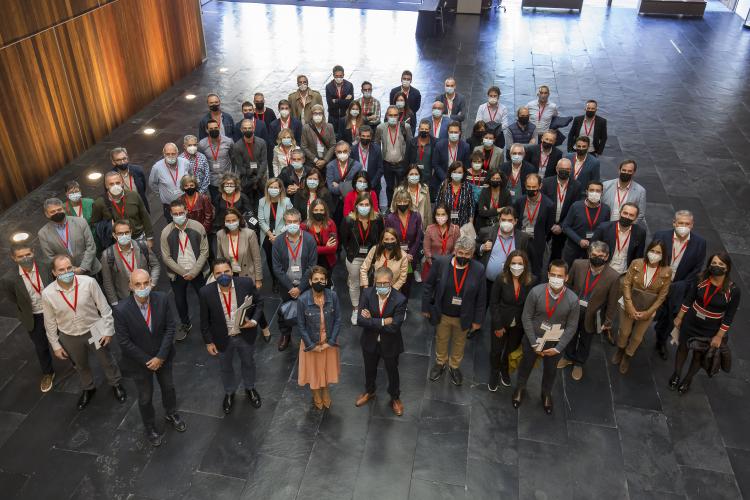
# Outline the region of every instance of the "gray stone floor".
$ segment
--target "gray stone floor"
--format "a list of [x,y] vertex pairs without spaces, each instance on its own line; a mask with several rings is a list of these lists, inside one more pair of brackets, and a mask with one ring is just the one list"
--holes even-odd
[[[155,450],[143,442],[133,383],[127,404],[118,405],[104,389],[83,413],[74,409],[79,389],[76,377],[60,377],[54,391],[42,397],[38,390],[39,371],[30,342],[12,315],[12,304],[0,303],[0,491],[3,498],[365,499],[645,498],[733,499],[750,496],[750,345],[747,306],[741,308],[732,333],[734,371],[709,380],[700,375],[689,394],[681,397],[666,389],[672,365],[653,356],[647,340],[624,378],[606,362],[611,348],[597,339],[582,382],[573,382],[566,370],[555,385],[556,414],[546,417],[537,401],[538,373],[531,383],[531,398],[518,412],[510,406],[510,390],[486,391],[488,333],[468,343],[464,364],[465,386],[456,389],[445,377],[434,384],[425,377],[431,362],[432,331],[418,315],[419,286],[414,291],[408,325],[404,328],[407,350],[400,362],[405,415],[398,419],[389,412],[383,374],[378,401],[360,410],[352,405],[364,382],[357,327],[342,332],[342,378],[333,391],[334,406],[323,414],[310,409],[308,393],[296,385],[295,349],[280,354],[273,345],[260,344],[256,358],[263,406],[257,411],[241,398],[232,416],[222,415],[218,365],[206,355],[197,331],[177,347],[175,370],[180,410],[189,426],[184,436],[168,431],[165,445]],[[440,91],[444,76],[455,75],[470,104],[470,120],[490,84],[499,84],[509,109],[531,100],[538,84],[549,84],[563,114],[579,114],[587,97],[600,100],[600,113],[609,119],[610,138],[602,162],[602,177],[613,178],[618,161],[628,156],[639,161],[637,180],[648,188],[648,230],[669,227],[673,209],[688,208],[696,214],[696,231],[708,239],[710,250],[727,249],[736,262],[735,280],[745,289],[750,281],[750,187],[745,173],[750,169],[750,36],[736,15],[712,9],[702,21],[638,17],[633,9],[585,7],[582,14],[525,12],[512,3],[507,14],[458,19],[443,40],[415,41],[416,14],[213,2],[206,5],[204,21],[209,60],[0,217],[3,235],[25,229],[35,233],[42,223],[41,201],[62,191],[62,182],[108,166],[107,149],[125,144],[133,162],[150,167],[164,143],[195,131],[208,91],[221,93],[227,111],[238,114],[241,101],[262,89],[269,105],[286,96],[298,72],[308,73],[313,88],[322,89],[332,64],[342,63],[356,85],[368,78],[381,98],[398,82],[402,68],[415,71],[414,85],[430,98]],[[334,276],[339,290],[345,290],[343,271]],[[152,137],[139,133],[146,125],[158,129]],[[268,295],[269,318],[279,299]],[[86,195],[97,195],[99,186],[84,186]],[[183,99],[188,92],[200,96],[194,102]],[[0,272],[13,272],[5,260]]]

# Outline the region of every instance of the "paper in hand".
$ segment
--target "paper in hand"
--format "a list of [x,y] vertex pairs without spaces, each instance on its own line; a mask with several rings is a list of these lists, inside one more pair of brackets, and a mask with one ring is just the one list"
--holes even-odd
[[677,345],[679,341],[679,329],[675,327],[671,332],[670,335],[671,339],[670,340],[670,344],[673,345]]

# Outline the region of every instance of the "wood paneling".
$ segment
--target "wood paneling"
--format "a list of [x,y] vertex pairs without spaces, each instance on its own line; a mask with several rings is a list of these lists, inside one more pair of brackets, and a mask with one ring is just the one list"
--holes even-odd
[[17,40],[58,24],[99,6],[102,1],[94,0],[1,0],[3,11],[0,17],[0,46],[6,45]]
[[[80,154],[202,62],[204,52],[199,4],[197,0],[116,0],[106,3],[100,0],[103,5],[75,18],[0,49],[0,95],[6,96],[0,103],[0,115],[5,126],[0,128],[0,175],[11,182],[0,183],[0,209],[5,208],[39,185],[50,175]],[[80,6],[84,0],[59,0],[60,4]]]

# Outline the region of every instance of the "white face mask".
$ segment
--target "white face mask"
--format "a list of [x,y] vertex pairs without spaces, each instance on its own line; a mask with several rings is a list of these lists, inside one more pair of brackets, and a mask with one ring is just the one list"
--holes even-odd
[[342,162],[342,163],[347,161],[349,157],[349,154],[347,153],[337,153],[336,156],[339,161]]
[[549,277],[549,284],[551,288],[555,291],[557,291],[561,290],[564,285],[564,279],[559,277]]
[[280,192],[279,188],[274,187],[270,187],[269,189],[268,187],[268,193],[270,197],[274,197],[278,196]]
[[473,162],[472,164],[472,168],[477,171],[481,170],[482,168],[482,163],[480,162]]
[[401,82],[403,87],[406,88],[410,87],[411,82],[410,80],[402,79],[402,81]]
[[306,84],[302,84],[298,86],[298,90],[301,92],[305,92],[308,88],[308,85]]
[[463,179],[463,173],[459,173],[455,172],[451,174],[451,179],[455,182],[461,182]]
[[408,179],[409,184],[414,185],[418,184],[420,179],[420,176],[418,175],[410,175],[409,174]]
[[233,186],[225,186],[224,188],[224,192],[227,194],[233,194],[235,191],[235,187]]
[[371,98],[372,94],[372,92],[370,91],[363,91],[363,97],[367,99]]
[[117,184],[110,186],[109,191],[112,196],[119,196],[123,193],[123,189],[122,185],[118,184]]
[[483,145],[485,148],[489,148],[493,146],[494,142],[490,139],[483,139]]
[[513,222],[507,221],[501,221],[499,225],[500,227],[501,232],[505,233],[505,234],[509,233],[513,231],[514,226]]
[[488,100],[489,104],[494,106],[495,105],[497,104],[498,100],[498,98],[492,97],[491,96]]
[[443,115],[443,111],[440,109],[432,109],[432,113],[433,117],[438,118],[442,117]]
[[648,252],[647,255],[648,259],[651,264],[655,264],[661,261],[662,257],[662,255],[658,253],[654,252]]
[[197,150],[198,149],[196,145],[186,146],[186,152],[191,156],[196,154]]
[[691,229],[688,227],[683,226],[679,226],[675,228],[675,232],[679,237],[683,238],[690,234]]
[[455,133],[449,133],[448,135],[449,137],[449,141],[454,142],[458,141],[460,135],[461,134],[453,132]]
[[344,78],[342,77],[335,77],[334,80],[337,85],[341,85],[343,82]]
[[524,155],[520,154],[513,154],[512,156],[511,154],[511,159],[512,163],[516,164],[520,164],[523,161]]
[[405,108],[405,102],[403,101],[397,101],[396,100],[395,105],[398,109],[402,109]]
[[600,202],[601,198],[602,192],[588,192],[587,197],[588,201],[595,204]]
[[177,158],[175,157],[169,157],[164,159],[168,165],[173,165],[177,163]]
[[455,91],[455,87],[451,87],[447,86],[445,88],[445,93],[449,95],[452,95]]
[[313,114],[313,122],[317,124],[321,123],[323,120],[323,115],[319,114]]
[[441,215],[435,217],[436,222],[440,225],[445,225],[448,219],[449,218],[445,215]]
[[350,112],[350,114],[352,117],[356,117],[359,116],[360,112],[360,111],[356,109],[352,109]]
[[69,194],[68,193],[68,198],[71,202],[76,203],[77,203],[81,200],[82,196],[83,195],[79,192],[73,192]]
[[289,116],[290,112],[288,109],[283,109],[281,110],[280,111],[280,116],[285,119]]
[[283,146],[287,146],[287,147],[292,145],[292,139],[288,137],[283,137],[285,138],[282,138],[281,142]]
[[521,264],[511,264],[509,267],[512,275],[517,277],[521,275],[522,274],[524,270],[524,266]]
[[291,164],[294,170],[302,170],[304,166],[304,163],[300,161],[292,161],[292,163]]

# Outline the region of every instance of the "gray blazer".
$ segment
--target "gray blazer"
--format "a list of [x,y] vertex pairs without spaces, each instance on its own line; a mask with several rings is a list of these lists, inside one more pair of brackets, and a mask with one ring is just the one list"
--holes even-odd
[[[104,293],[109,303],[113,305],[130,296],[129,282],[130,275],[114,244],[107,248],[102,254],[102,280]],[[152,250],[148,249],[147,244],[133,241],[132,246],[135,257],[135,269],[144,269],[149,272],[152,284],[156,284],[159,278],[161,267],[158,259]],[[142,246],[146,253],[142,252]]]
[[65,245],[61,239],[55,227],[55,223],[50,221],[39,230],[38,236],[45,263],[50,264],[54,256],[58,254],[66,254],[71,256],[73,265],[82,268],[90,276],[96,275],[101,269],[101,265],[96,255],[96,245],[88,223],[85,219],[77,217],[66,217],[70,250]]
[[[607,181],[603,182],[603,192],[601,201],[609,206],[611,210],[610,220],[619,220],[619,211],[617,205],[617,191],[618,179],[612,179]],[[635,181],[631,181],[631,186],[625,201],[634,203],[638,206],[639,210],[637,221],[642,223],[645,219],[646,209],[646,189]]]
[[[233,243],[237,245],[238,259],[241,270],[239,276],[252,278],[254,282],[262,281],[263,276],[258,238],[254,230],[246,228],[241,228],[240,230],[238,243]],[[233,256],[226,230],[223,229],[217,232],[217,256],[233,260]]]

